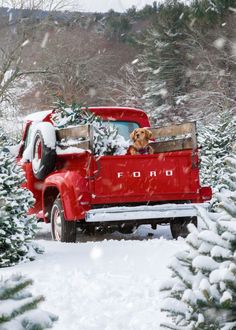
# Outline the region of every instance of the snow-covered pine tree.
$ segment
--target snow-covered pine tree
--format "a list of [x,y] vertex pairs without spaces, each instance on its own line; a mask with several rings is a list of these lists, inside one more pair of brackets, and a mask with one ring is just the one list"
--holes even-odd
[[236,329],[236,216],[236,194],[235,190],[236,182],[236,151],[226,160],[228,165],[227,185],[231,190],[224,189],[215,195],[218,202],[216,213],[210,213],[200,207],[199,213],[204,225],[204,229],[200,231],[192,225],[189,226],[190,233],[186,239],[188,249],[176,255],[170,266],[172,273],[172,279],[168,282],[163,284],[161,289],[166,295],[162,309],[172,318],[172,322],[163,324],[161,328],[191,330],[199,329],[208,330],[227,330]]
[[71,126],[88,124],[99,120],[99,118],[97,117],[85,107],[80,103],[73,102],[72,104],[67,104],[63,99],[59,99],[54,103],[56,108],[55,109],[53,114],[52,119],[54,123],[59,129],[61,128],[65,128]]
[[138,67],[140,72],[146,73],[147,78],[145,84],[145,91],[144,95],[145,103],[145,109],[147,109],[152,120],[156,124],[160,125],[160,121],[165,122],[171,121],[167,116],[171,114],[171,120],[175,114],[173,110],[175,103],[175,97],[181,95],[185,94],[189,78],[187,77],[186,72],[188,64],[187,53],[185,48],[187,36],[185,32],[188,19],[188,7],[176,0],[171,0],[160,5],[158,11],[156,20],[152,28],[148,30],[142,43],[144,49],[143,53],[139,58]]
[[207,126],[199,126],[199,142],[202,147],[201,152],[201,175],[202,183],[211,186],[215,188],[220,184],[220,181],[224,173],[224,166],[223,166],[225,157],[228,156],[236,139],[236,117],[234,117],[229,113],[225,112],[216,118],[216,122]]
[[77,125],[92,124],[94,129],[93,132],[93,142],[94,154],[99,156],[103,155],[107,155],[120,154],[124,153],[125,148],[128,148],[128,143],[126,143],[123,137],[118,134],[118,129],[112,124],[107,122],[103,122],[101,118],[90,111],[88,108],[84,107],[79,103],[66,104],[63,100],[59,100],[55,102],[56,108],[53,114],[52,119],[54,123],[59,129]]
[[41,330],[52,327],[53,322],[57,320],[56,316],[48,312],[43,311],[38,309],[38,304],[44,300],[43,296],[39,296],[33,297],[31,293],[28,290],[28,286],[32,284],[32,281],[20,275],[14,275],[9,278],[5,280],[0,280],[0,303],[1,307],[0,312],[0,329],[3,330]]
[[33,205],[34,201],[32,194],[27,190],[21,187],[21,185],[25,180],[24,174],[21,168],[16,164],[16,160],[11,156],[2,145],[0,148],[0,267],[4,267],[16,264],[17,263],[22,260],[28,259],[33,260],[35,252],[41,252],[39,248],[31,242],[35,234],[37,226],[35,217],[27,215],[28,209]]
[[94,131],[93,136],[94,154],[97,155],[112,155],[116,153],[118,151],[119,147],[118,134],[118,130],[112,125],[102,123],[102,121],[95,121],[91,124],[93,124]]

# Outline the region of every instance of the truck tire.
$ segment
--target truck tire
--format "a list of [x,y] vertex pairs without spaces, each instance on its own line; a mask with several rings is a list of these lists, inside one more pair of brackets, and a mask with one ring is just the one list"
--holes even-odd
[[[43,135],[41,129],[38,129],[35,133],[33,143],[32,169],[35,177],[40,180],[44,180],[47,175],[54,169],[56,160],[56,154],[55,145],[53,149],[49,147],[44,143]],[[55,131],[53,127],[50,123],[43,123],[40,125],[44,124],[47,125],[47,129],[50,129],[50,125],[52,129],[52,134],[54,133],[55,135]]]
[[197,218],[196,216],[194,217],[189,217],[181,218],[177,218],[170,222],[170,227],[173,238],[176,239],[180,236],[181,237],[185,238],[189,234],[188,227],[187,229],[188,224],[193,223],[197,228]]
[[123,225],[119,226],[118,231],[123,234],[132,234],[134,230],[135,226],[130,224],[125,224],[122,226]]
[[66,221],[64,217],[64,212],[60,198],[58,197],[54,202],[51,211],[51,233],[53,240],[59,241],[61,242],[72,243],[76,242],[76,221]]

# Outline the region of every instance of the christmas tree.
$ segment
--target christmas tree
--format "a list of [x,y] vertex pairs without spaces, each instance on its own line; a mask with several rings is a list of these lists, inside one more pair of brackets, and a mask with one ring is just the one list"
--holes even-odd
[[176,255],[170,266],[172,273],[172,278],[169,282],[162,284],[161,291],[165,293],[165,298],[162,310],[166,312],[172,319],[172,323],[168,323],[162,324],[162,328],[175,329],[184,329],[225,330],[236,329],[236,216],[236,194],[235,190],[236,180],[236,151],[232,155],[226,159],[227,163],[226,187],[231,189],[223,189],[216,194],[217,203],[215,207],[217,212],[208,212],[200,207],[198,211],[203,223],[204,229],[200,231],[192,225],[189,225],[190,233],[186,239],[188,249]]
[[70,104],[65,103],[65,101],[61,99],[58,99],[55,103],[56,108],[53,113],[52,119],[54,123],[57,128],[67,128],[65,127],[80,125],[89,124],[95,121],[99,121],[99,118],[97,117],[85,107],[82,106],[82,104],[74,102]]
[[35,252],[41,252],[39,248],[31,242],[35,234],[37,227],[35,217],[27,215],[29,208],[33,206],[34,200],[32,194],[26,189],[21,187],[21,185],[25,180],[24,174],[21,168],[16,164],[16,160],[11,156],[2,145],[0,148],[0,267],[4,267],[16,264],[20,261],[27,259],[34,259]]
[[8,279],[0,282],[0,303],[1,307],[0,312],[0,329],[5,330],[10,330],[14,329],[17,330],[41,330],[52,327],[53,323],[57,318],[56,316],[50,313],[37,309],[39,303],[45,299],[41,296],[33,297],[31,293],[27,290],[28,286],[32,284],[32,281],[20,275],[15,275]]
[[125,141],[123,137],[118,134],[118,129],[110,122],[103,122],[101,118],[90,111],[88,108],[84,107],[79,103],[66,104],[63,100],[59,100],[55,102],[56,108],[52,116],[52,120],[54,124],[58,129],[73,126],[80,125],[91,124],[93,128],[93,151],[95,155],[106,155],[121,154],[125,152],[124,150],[128,148],[128,145]]
[[236,118],[231,115],[227,113],[225,113],[217,117],[217,122],[205,127],[201,126],[199,129],[199,141],[202,147],[201,152],[201,172],[202,180],[203,184],[210,185],[216,188],[219,184],[221,179],[224,173],[224,166],[221,166],[224,162],[225,157],[229,155],[232,145],[236,139]]
[[97,155],[112,155],[120,152],[119,151],[119,150],[124,142],[125,141],[121,139],[123,138],[118,134],[118,130],[113,125],[104,123],[100,120],[101,121],[95,121],[92,123],[93,127],[93,144],[94,154]]

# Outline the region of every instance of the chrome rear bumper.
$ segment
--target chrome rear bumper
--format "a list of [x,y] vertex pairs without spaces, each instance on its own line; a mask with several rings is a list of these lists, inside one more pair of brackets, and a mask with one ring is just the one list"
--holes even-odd
[[152,221],[157,219],[159,223],[161,219],[165,220],[173,218],[195,217],[198,215],[196,205],[207,206],[203,204],[161,204],[163,205],[147,206],[121,207],[114,207],[94,209],[91,210],[86,213],[85,220],[87,223],[100,222],[124,222],[133,221],[142,222],[145,218],[145,220],[149,219]]

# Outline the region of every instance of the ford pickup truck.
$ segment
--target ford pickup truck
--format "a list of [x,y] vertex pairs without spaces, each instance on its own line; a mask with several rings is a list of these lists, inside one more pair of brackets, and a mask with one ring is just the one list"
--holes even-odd
[[93,129],[91,125],[82,125],[75,128],[79,137],[77,148],[71,147],[59,153],[57,147],[63,139],[63,130],[58,130],[54,127],[51,118],[53,110],[29,115],[26,119],[21,145],[17,159],[25,171],[26,179],[25,186],[32,191],[36,201],[31,213],[35,213],[39,219],[51,224],[52,239],[64,242],[75,242],[77,229],[93,232],[100,229],[114,228],[124,233],[132,232],[133,228],[145,224],[149,224],[155,229],[157,225],[169,223],[172,234],[174,238],[187,235],[187,226],[191,221],[197,226],[197,213],[195,205],[210,200],[212,195],[211,187],[200,187],[199,170],[199,159],[196,129],[196,122],[191,122],[155,128],[150,128],[150,124],[146,113],[139,109],[123,107],[90,107],[90,111],[101,117],[103,121],[114,125],[125,139],[129,140],[130,133],[136,128],[145,127],[152,131],[153,137],[150,143],[154,151],[154,154],[120,155],[112,155],[96,156],[93,152]]

